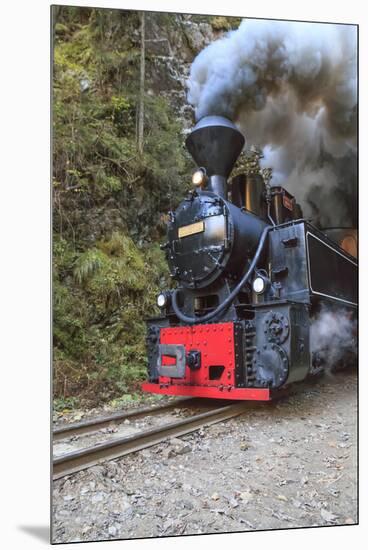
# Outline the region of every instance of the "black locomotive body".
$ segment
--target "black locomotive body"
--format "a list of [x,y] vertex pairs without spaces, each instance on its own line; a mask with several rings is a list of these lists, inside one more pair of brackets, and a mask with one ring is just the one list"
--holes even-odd
[[[323,304],[340,314],[354,316],[357,305],[357,262],[351,251],[351,244],[348,252],[339,245],[346,234],[340,232],[338,243],[302,218],[301,211],[294,198],[283,187],[266,187],[262,177],[257,173],[234,177],[228,187],[228,177],[244,144],[244,137],[232,123],[223,117],[205,117],[197,125],[187,139],[187,147],[199,167],[193,178],[198,187],[170,215],[168,226],[168,239],[164,246],[172,278],[178,282],[176,290],[162,292],[157,299],[162,315],[148,321],[147,345],[148,353],[148,381],[142,385],[144,390],[159,393],[235,399],[270,399],[273,391],[303,379],[324,367],[311,349],[310,330],[312,320]],[[349,237],[354,239],[355,233],[350,231]]]

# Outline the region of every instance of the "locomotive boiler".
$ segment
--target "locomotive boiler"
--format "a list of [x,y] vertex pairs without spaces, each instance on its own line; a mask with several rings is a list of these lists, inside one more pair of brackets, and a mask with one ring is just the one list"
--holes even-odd
[[259,173],[238,175],[229,181],[229,176],[245,142],[243,135],[230,120],[217,116],[208,116],[199,121],[187,138],[186,145],[198,168],[193,175],[194,189],[168,217],[167,242],[163,245],[172,277],[176,283],[176,288],[162,291],[156,300],[161,314],[147,321],[148,380],[142,386],[145,391],[165,394],[248,400],[269,400],[276,391],[323,369],[323,360],[311,349],[310,330],[313,319],[322,305],[354,317],[357,304],[357,262],[354,256],[356,232],[341,230],[329,235],[304,219],[295,198],[282,187],[268,187]]

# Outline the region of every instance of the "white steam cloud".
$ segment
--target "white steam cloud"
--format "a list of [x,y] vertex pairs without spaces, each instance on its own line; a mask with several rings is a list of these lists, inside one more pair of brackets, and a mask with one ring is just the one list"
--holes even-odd
[[207,115],[223,115],[239,124],[249,143],[262,147],[265,155],[261,166],[273,168],[272,184],[283,184],[301,202],[305,215],[321,226],[356,225],[356,199],[357,177],[356,163],[357,113],[357,34],[355,26],[254,20],[243,20],[238,29],[230,32],[201,51],[192,64],[188,83],[188,101],[194,106],[197,120]]
[[357,352],[356,345],[356,337],[357,325],[356,320],[351,319],[351,313],[343,310],[337,311],[333,311],[323,308],[311,324],[310,339],[311,337],[310,345],[312,352],[317,353],[327,367],[332,368],[340,361],[349,355],[355,357]]

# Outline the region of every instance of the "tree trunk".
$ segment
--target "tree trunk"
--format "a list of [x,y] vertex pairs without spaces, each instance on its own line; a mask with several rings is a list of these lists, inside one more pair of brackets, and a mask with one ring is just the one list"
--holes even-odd
[[139,155],[143,153],[144,126],[144,94],[145,72],[145,14],[143,11],[141,14],[141,51],[140,74],[140,85],[139,108],[138,131],[138,147]]

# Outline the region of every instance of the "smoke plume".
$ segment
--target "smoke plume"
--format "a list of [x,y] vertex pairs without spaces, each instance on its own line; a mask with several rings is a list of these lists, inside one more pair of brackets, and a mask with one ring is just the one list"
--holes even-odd
[[347,355],[356,356],[357,352],[356,345],[356,337],[357,325],[356,320],[351,319],[351,313],[343,310],[333,311],[323,308],[316,317],[311,325],[310,338],[310,345],[312,353],[317,353],[324,363],[327,368],[332,368],[337,365],[339,361],[343,360]]
[[223,115],[237,122],[250,144],[263,148],[262,167],[271,167],[273,171],[272,185],[282,184],[301,202],[305,215],[321,226],[356,226],[357,152],[357,35],[355,26],[325,24],[250,20],[243,20],[238,29],[228,33],[202,50],[192,63],[188,85],[188,101],[194,106],[197,120],[207,115]]

